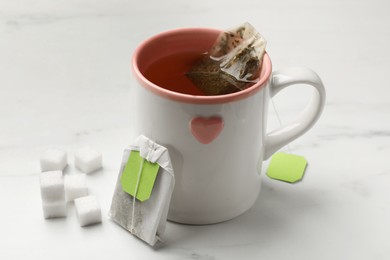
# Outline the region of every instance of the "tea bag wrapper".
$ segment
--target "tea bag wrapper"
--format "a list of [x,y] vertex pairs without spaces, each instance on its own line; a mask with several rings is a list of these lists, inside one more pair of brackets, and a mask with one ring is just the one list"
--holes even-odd
[[258,81],[259,76],[266,45],[266,40],[256,30],[253,26],[248,23],[242,25],[232,30],[222,32],[218,37],[211,49],[210,52],[197,62],[194,65],[186,75],[195,85],[207,95],[220,95],[233,93],[245,89]]
[[[168,150],[164,147],[141,135],[135,140],[134,144],[127,147],[124,151],[120,170],[115,189],[109,214],[109,217],[115,222],[131,233],[152,246],[158,241],[162,239],[165,229],[170,201],[174,186],[174,174]],[[133,197],[126,191],[126,187],[136,187],[140,192],[142,183],[132,183],[132,186],[127,186],[128,183],[122,183],[129,180],[125,178],[122,178],[123,174],[127,174],[130,161],[130,156],[138,155],[146,162],[139,167],[145,169],[147,163],[152,167],[158,164],[158,171],[151,192],[147,196],[140,194],[144,197],[139,197],[136,189]],[[149,172],[140,170],[143,175]],[[133,157],[132,162],[136,157]],[[146,178],[147,176],[141,176]]]

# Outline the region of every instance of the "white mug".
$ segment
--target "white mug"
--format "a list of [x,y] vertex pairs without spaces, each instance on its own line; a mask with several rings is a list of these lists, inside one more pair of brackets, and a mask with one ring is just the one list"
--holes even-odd
[[[158,59],[178,52],[189,51],[197,51],[201,53],[209,50],[221,31],[213,29],[199,28],[189,28],[169,31],[157,35],[143,42],[134,53],[132,64],[134,74],[139,84],[135,86],[136,104],[138,119],[135,126],[137,134],[143,134],[169,149],[176,180],[168,215],[168,219],[175,222],[190,224],[209,224],[221,222],[237,217],[252,207],[258,196],[260,189],[260,175],[262,162],[267,159],[276,151],[307,131],[318,119],[323,109],[325,101],[325,89],[317,73],[305,68],[297,67],[272,72],[271,62],[267,52],[264,56],[259,82],[244,90],[230,94],[215,96],[194,96],[170,91],[154,84],[144,76],[146,69]],[[312,86],[315,90],[308,105],[297,119],[290,124],[270,133],[266,133],[267,113],[269,99],[281,90],[295,84],[306,84]]]

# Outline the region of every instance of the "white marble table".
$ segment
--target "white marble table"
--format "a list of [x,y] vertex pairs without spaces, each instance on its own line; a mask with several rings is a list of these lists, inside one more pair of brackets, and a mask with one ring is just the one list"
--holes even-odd
[[[45,0],[0,1],[0,259],[166,259],[390,259],[390,92],[387,80],[390,66],[390,27],[389,4],[385,1],[336,1],[286,1],[172,1],[168,3],[141,1],[53,1]],[[129,62],[133,49],[144,39],[161,31],[179,27],[213,27],[222,29],[235,26],[249,20],[268,40],[268,50],[275,69],[295,65],[311,67],[320,74],[327,88],[327,103],[322,117],[312,130],[290,145],[291,152],[306,156],[309,163],[304,180],[294,185],[271,180],[263,173],[262,191],[255,206],[242,216],[221,224],[205,226],[190,226],[168,223],[165,244],[153,250],[106,218],[114,188],[123,147],[131,141],[135,107],[131,104],[134,79],[129,70]],[[69,205],[68,217],[64,219],[43,220],[38,181],[40,153],[50,147],[58,147],[68,151],[71,163],[66,172],[75,172],[72,161],[74,150],[87,144],[103,152],[105,168],[87,177],[90,190],[102,202],[103,224],[80,229],[75,216],[73,205]],[[302,85],[276,96],[275,102],[284,123],[293,118],[306,103],[308,92]],[[270,108],[269,129],[279,126],[275,114]]]

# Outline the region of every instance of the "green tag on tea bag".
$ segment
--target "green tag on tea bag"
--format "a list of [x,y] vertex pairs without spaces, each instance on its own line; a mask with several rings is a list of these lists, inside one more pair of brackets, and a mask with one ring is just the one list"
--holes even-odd
[[270,163],[268,167],[267,174],[270,178],[279,180],[291,183],[294,183],[302,179],[306,168],[307,162],[304,157],[291,154],[288,154],[280,152],[273,155]]
[[[141,157],[139,151],[131,151],[131,152],[120,179],[123,190],[134,197],[134,196],[142,202],[150,198],[152,191],[157,175],[160,166],[156,163],[151,163]],[[139,186],[137,188],[137,181]],[[140,179],[138,180],[138,176]]]

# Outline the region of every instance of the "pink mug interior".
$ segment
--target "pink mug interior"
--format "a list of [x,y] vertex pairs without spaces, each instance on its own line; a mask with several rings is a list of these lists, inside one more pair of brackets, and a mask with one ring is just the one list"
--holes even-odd
[[271,74],[272,70],[271,62],[267,53],[264,55],[259,82],[244,90],[230,94],[214,96],[198,96],[185,94],[172,91],[162,88],[148,80],[144,75],[147,68],[156,61],[162,58],[176,53],[185,52],[191,52],[195,51],[201,53],[209,51],[220,33],[220,30],[204,28],[186,28],[173,30],[161,33],[148,39],[139,45],[133,56],[132,65],[133,71],[136,78],[141,85],[147,89],[160,96],[173,100],[186,103],[201,104],[220,104],[243,99],[257,92],[265,85]]

